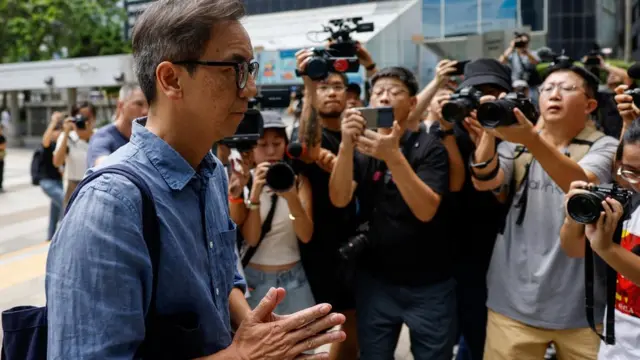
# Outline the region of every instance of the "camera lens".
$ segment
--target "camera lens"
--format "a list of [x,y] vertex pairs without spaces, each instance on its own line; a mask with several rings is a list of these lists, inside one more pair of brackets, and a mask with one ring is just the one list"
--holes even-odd
[[350,238],[348,242],[339,248],[339,253],[341,257],[345,260],[351,260],[356,258],[365,248],[368,242],[368,237],[364,234],[359,234],[351,238]]
[[507,126],[517,122],[513,113],[513,109],[515,108],[515,104],[510,101],[501,99],[496,101],[485,103],[480,106],[477,113],[477,118],[481,125],[486,128],[495,128],[499,126]]
[[472,102],[467,99],[461,98],[448,102],[442,106],[442,116],[444,120],[451,123],[456,122],[460,123],[464,121],[465,117],[469,116],[474,107]]
[[289,190],[294,186],[295,182],[295,174],[292,168],[288,164],[282,162],[271,165],[266,174],[266,184],[273,190],[277,192],[285,192]]
[[305,70],[306,74],[313,80],[324,80],[328,75],[329,68],[326,60],[321,57],[313,57],[308,63]]
[[603,209],[601,203],[604,199],[603,195],[599,193],[582,193],[572,196],[567,203],[567,212],[576,222],[584,224],[593,224],[598,220]]

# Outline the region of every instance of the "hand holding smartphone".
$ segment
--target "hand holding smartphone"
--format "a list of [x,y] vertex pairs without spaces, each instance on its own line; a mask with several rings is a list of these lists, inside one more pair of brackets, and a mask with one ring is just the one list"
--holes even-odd
[[371,129],[374,130],[380,128],[392,128],[394,120],[393,109],[392,107],[380,107],[376,108],[356,108],[356,110],[360,111],[365,120],[367,125],[367,129]]

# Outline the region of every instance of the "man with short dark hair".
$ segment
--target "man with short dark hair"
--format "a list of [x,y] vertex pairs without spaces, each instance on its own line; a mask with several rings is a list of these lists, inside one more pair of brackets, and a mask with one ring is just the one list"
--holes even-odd
[[106,157],[128,142],[132,132],[133,120],[147,115],[148,105],[143,93],[138,85],[125,85],[120,89],[117,110],[117,116],[115,122],[100,128],[92,137],[89,143],[87,158],[87,168],[99,165]]
[[[235,226],[229,217],[227,183],[223,164],[209,152],[213,143],[234,133],[256,91],[255,77],[258,70],[249,36],[239,20],[245,13],[241,0],[204,0],[200,1],[160,0],[152,3],[138,19],[133,32],[133,57],[138,81],[150,104],[149,117],[135,122],[130,142],[108,157],[96,170],[116,164],[130,168],[147,183],[156,203],[160,253],[156,280],[143,234],[142,195],[137,187],[121,175],[103,174],[80,189],[52,242],[47,264],[46,291],[48,306],[48,359],[126,359],[139,358],[260,360],[265,359],[319,359],[323,355],[299,356],[326,343],[344,340],[344,332],[323,332],[345,320],[342,314],[330,314],[330,305],[322,304],[285,317],[271,313],[286,294],[284,290],[272,288],[252,312],[244,297],[245,283],[236,270]],[[157,298],[151,303],[153,281],[157,281]],[[238,330],[232,339],[232,326]]]
[[[508,212],[502,230],[496,240],[487,276],[488,292],[487,306],[489,310],[484,358],[493,360],[538,359],[544,355],[549,343],[555,343],[558,358],[563,360],[596,359],[599,342],[596,334],[589,328],[584,308],[585,284],[584,259],[571,259],[560,248],[559,236],[564,217],[564,194],[568,192],[573,181],[609,183],[617,141],[595,130],[589,116],[597,107],[595,96],[598,79],[585,69],[561,56],[550,68],[549,73],[540,88],[540,112],[544,126],[537,129],[519,108],[506,115],[512,116],[516,123],[485,131],[480,128],[481,139],[474,153],[470,170],[475,188],[480,191],[492,191],[500,199],[507,199]],[[595,323],[602,323],[604,309],[603,297],[595,296]],[[599,286],[604,284],[596,282],[596,294],[604,294]],[[496,135],[503,139],[495,150]],[[494,101],[491,96],[481,101]],[[481,127],[475,121],[473,127]]]
[[425,132],[418,122],[407,122],[416,105],[418,85],[414,75],[407,68],[391,67],[379,71],[371,79],[372,88],[370,102],[372,107],[392,106],[395,120],[392,128],[366,129],[366,121],[357,109],[347,109],[342,125],[342,140],[336,163],[331,175],[329,192],[332,203],[338,207],[346,206],[353,198],[356,190],[361,209],[370,225],[366,240],[358,246],[361,250],[355,254],[358,264],[356,299],[358,334],[362,360],[393,358],[402,324],[406,323],[410,330],[412,354],[416,360],[447,360],[451,358],[455,327],[455,283],[452,277],[452,244],[447,235],[450,231],[448,214],[444,205],[449,189],[449,164],[447,152],[439,140]]
[[359,84],[355,83],[349,83],[347,87],[346,93],[347,97],[347,108],[361,107],[365,106],[361,98],[361,88]]

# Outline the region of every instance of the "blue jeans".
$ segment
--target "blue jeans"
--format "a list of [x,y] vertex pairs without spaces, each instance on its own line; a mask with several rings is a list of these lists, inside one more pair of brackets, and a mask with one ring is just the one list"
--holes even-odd
[[64,198],[62,181],[60,180],[40,179],[40,186],[44,192],[51,200],[49,221],[48,234],[47,240],[51,240],[56,230],[56,228],[58,223],[61,218],[63,197]]
[[285,299],[275,308],[275,313],[281,315],[288,315],[315,305],[315,301],[301,263],[299,261],[294,267],[288,270],[279,272],[264,272],[248,266],[244,269],[250,295],[247,300],[252,309],[256,307],[271,287],[282,287],[287,291]]
[[360,360],[393,360],[402,325],[406,324],[410,331],[411,351],[415,360],[450,360],[452,356],[456,329],[456,306],[455,281],[451,279],[443,282],[424,286],[398,286],[379,281],[361,270],[358,274],[356,289],[356,311],[358,330],[358,340],[361,351]]

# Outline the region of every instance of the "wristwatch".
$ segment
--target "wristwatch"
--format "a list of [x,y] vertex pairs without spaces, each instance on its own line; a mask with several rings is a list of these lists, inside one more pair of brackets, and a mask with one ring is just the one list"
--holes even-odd
[[493,156],[488,160],[484,162],[479,163],[475,163],[475,154],[473,153],[472,152],[470,160],[469,162],[469,166],[473,168],[475,168],[482,169],[486,167],[492,162],[495,157],[497,153],[498,152],[494,152]]
[[260,208],[260,202],[254,203],[250,200],[247,203],[247,208],[250,210],[256,210]]
[[453,129],[445,130],[440,129],[442,128],[437,128],[439,129],[436,129],[434,134],[438,137],[438,138],[443,139],[447,136],[454,135],[454,131]]

